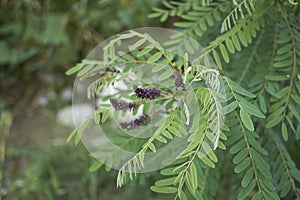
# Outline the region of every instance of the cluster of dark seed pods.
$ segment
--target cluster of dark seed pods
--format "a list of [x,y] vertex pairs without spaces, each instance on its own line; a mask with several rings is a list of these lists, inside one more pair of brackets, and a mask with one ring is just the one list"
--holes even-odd
[[120,123],[121,128],[127,131],[131,130],[137,127],[147,124],[150,119],[150,116],[146,114],[143,115],[129,122],[126,122]]
[[120,73],[120,70],[117,69],[113,67],[109,68],[110,67],[107,67],[103,70],[106,72],[119,73]]
[[[143,99],[148,99],[153,100],[159,97],[161,93],[161,92],[160,88],[145,88],[134,86],[133,87],[133,88],[137,97]],[[147,124],[150,120],[150,116],[146,114],[143,114],[143,115],[129,122],[124,122],[119,124],[124,130],[128,131],[140,126]],[[134,102],[129,102],[119,101],[116,99],[110,99],[110,102],[116,111],[125,110],[131,110],[135,109],[139,107],[139,104],[138,104]]]
[[106,75],[108,74],[106,73],[110,73],[108,72],[116,74],[120,73],[120,70],[119,70],[114,67],[110,67],[112,68],[105,67],[107,68],[102,68],[99,70],[104,72],[98,74],[100,75],[98,76],[102,77]]
[[[134,85],[133,88],[135,93],[138,98],[144,99],[148,99],[153,100],[157,98],[161,95],[161,89],[159,88],[144,88]],[[150,119],[150,115],[144,114],[143,115],[129,122],[126,122],[120,123],[121,128],[127,131],[131,130],[137,127],[144,125],[148,123]],[[125,110],[131,110],[136,108],[140,105],[134,102],[129,102],[119,101],[115,99],[110,99],[110,102],[116,111]],[[175,76],[175,84],[176,90],[177,92],[181,92],[186,91],[186,86],[183,81],[182,76],[179,71],[176,70],[174,74]]]
[[111,103],[115,110],[119,111],[120,110],[134,110],[132,109],[138,108],[139,105],[137,103],[133,102],[129,102],[119,101],[115,99],[110,99],[110,103]]
[[179,88],[183,91],[186,91],[186,86],[183,81],[182,77],[179,71],[175,71],[175,86],[177,91]]
[[161,92],[160,88],[140,88],[136,86],[133,86],[133,88],[135,92],[137,97],[143,99],[148,99],[153,100],[159,97],[161,93]]

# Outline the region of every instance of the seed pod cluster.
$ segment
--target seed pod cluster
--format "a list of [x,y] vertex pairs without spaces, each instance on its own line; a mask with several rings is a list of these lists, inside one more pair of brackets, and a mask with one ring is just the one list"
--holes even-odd
[[115,99],[110,99],[110,102],[116,111],[125,110],[131,110],[137,108],[139,105],[137,103],[133,102],[129,102],[119,101]]
[[101,77],[102,77],[106,75],[107,75],[108,72],[117,74],[120,73],[120,70],[119,70],[114,67],[110,68],[106,67],[107,68],[101,68],[100,70],[105,72],[99,73],[100,78]]
[[[148,99],[152,100],[157,98],[160,96],[161,92],[160,88],[142,88],[135,86],[133,86],[133,88],[137,97],[143,99]],[[145,125],[150,121],[150,116],[146,114],[144,114],[139,117],[135,119],[132,121],[120,123],[121,128],[127,131],[128,131],[140,126]],[[138,104],[134,102],[129,102],[119,101],[116,99],[110,99],[110,102],[116,111],[127,110],[131,110],[139,107],[139,104]]]
[[186,87],[184,83],[181,75],[179,71],[175,71],[175,86],[177,91],[180,87],[182,91],[186,91]]
[[137,118],[133,120],[134,121],[120,123],[121,128],[127,131],[131,130],[137,127],[144,125],[148,123],[150,119],[150,116],[146,114],[144,114]]
[[106,72],[120,73],[120,70],[116,69],[115,67],[111,67],[111,68],[106,67],[104,70]]
[[136,86],[133,86],[133,88],[135,92],[137,97],[143,99],[148,99],[153,100],[159,97],[161,93],[161,92],[160,88],[140,88]]

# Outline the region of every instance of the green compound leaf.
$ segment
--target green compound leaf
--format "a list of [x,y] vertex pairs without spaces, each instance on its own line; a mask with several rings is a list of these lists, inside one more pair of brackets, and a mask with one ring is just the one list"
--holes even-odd
[[227,79],[229,82],[233,90],[237,93],[241,95],[242,95],[252,98],[256,97],[257,96],[249,92],[240,86],[235,82],[229,79]]
[[242,200],[246,199],[253,190],[255,186],[256,185],[255,180],[252,180],[249,185],[245,188],[244,188],[239,192],[238,196],[238,200]]
[[226,63],[229,63],[229,56],[226,48],[224,44],[220,44],[220,46],[219,46],[221,54],[223,58]]
[[155,182],[155,186],[159,186],[160,187],[165,186],[169,186],[174,185],[174,184],[176,177],[170,177],[172,178],[163,179]]
[[212,51],[214,59],[219,69],[222,69],[222,66],[220,58],[216,50],[214,50]]
[[155,186],[151,186],[150,189],[155,192],[160,193],[166,194],[175,193],[177,192],[177,188],[175,187],[163,187]]
[[71,75],[77,72],[81,69],[82,65],[83,64],[78,64],[73,67],[66,71],[66,75]]
[[286,124],[283,122],[282,121],[281,128],[282,136],[285,141],[289,140],[288,139],[288,133]]
[[247,158],[245,159],[234,168],[234,172],[236,173],[240,173],[244,171],[250,164],[251,162],[250,163],[250,158]]
[[136,49],[137,49],[147,41],[145,40],[147,39],[143,38],[141,39],[132,45],[129,46],[129,50],[132,51]]
[[156,53],[150,57],[147,61],[147,63],[154,63],[161,58],[163,54],[161,53],[163,52],[158,52]]
[[249,184],[253,178],[254,174],[254,170],[251,168],[250,167],[243,178],[241,183],[242,187],[246,188]]
[[254,131],[254,126],[252,120],[250,116],[244,109],[240,109],[240,116],[243,123],[248,130],[253,131]]
[[103,166],[103,163],[99,162],[100,161],[96,161],[90,166],[89,171],[92,172],[93,172],[99,169]]
[[236,109],[238,105],[237,101],[234,101],[230,103],[231,104],[226,105],[225,110],[225,114],[231,113],[232,111]]
[[143,56],[149,53],[154,47],[153,45],[149,45],[147,46],[140,51],[137,55],[138,58]]

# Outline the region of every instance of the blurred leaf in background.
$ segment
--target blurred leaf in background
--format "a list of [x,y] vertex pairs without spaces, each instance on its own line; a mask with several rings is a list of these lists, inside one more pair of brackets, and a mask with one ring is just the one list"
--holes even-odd
[[65,1],[59,2],[34,0],[32,1],[2,1],[0,11],[0,52],[1,78],[7,78],[8,75],[13,75],[20,79],[30,79],[32,73],[42,69],[53,73],[62,71],[67,69],[75,62],[85,57],[90,50],[96,46],[103,39],[125,30],[136,27],[155,25],[148,19],[147,14],[156,1],[144,1],[140,0],[122,1],[118,1],[114,0],[110,1]]

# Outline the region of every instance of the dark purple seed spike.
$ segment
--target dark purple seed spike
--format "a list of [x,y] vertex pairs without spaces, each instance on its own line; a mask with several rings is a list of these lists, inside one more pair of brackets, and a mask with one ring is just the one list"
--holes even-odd
[[131,130],[137,127],[147,124],[147,123],[150,119],[149,115],[145,114],[141,116],[133,120],[134,121],[120,123],[121,128],[127,131]]
[[179,71],[175,71],[175,85],[176,89],[180,88],[184,91],[186,91],[186,87],[184,83],[183,84],[183,80],[181,74],[180,75]]
[[158,98],[160,96],[161,90],[158,88],[140,88],[136,86],[133,86],[133,88],[135,91],[137,97],[143,99],[148,99],[152,100]]
[[138,104],[134,103],[130,103],[122,101],[119,101],[115,99],[110,99],[110,102],[115,109],[115,110],[119,111],[120,110],[130,110],[134,109],[138,107]]
[[133,121],[129,122],[120,123],[121,128],[127,131],[131,130],[135,128],[136,128],[136,126]]

